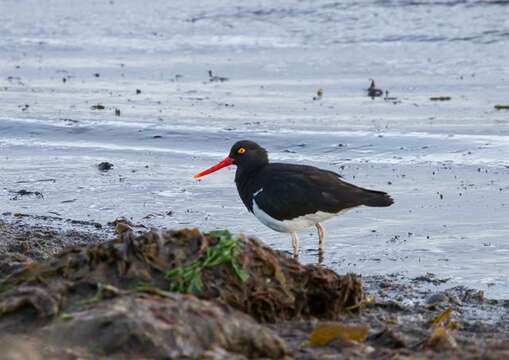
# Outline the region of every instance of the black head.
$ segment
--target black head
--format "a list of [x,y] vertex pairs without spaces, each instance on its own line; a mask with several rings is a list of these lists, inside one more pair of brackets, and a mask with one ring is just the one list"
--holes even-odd
[[267,151],[256,143],[248,140],[242,140],[233,145],[228,156],[224,160],[213,166],[195,175],[194,178],[200,178],[227,166],[233,165],[237,165],[237,173],[249,172],[269,163]]
[[230,151],[229,157],[233,159],[233,163],[239,167],[243,168],[250,167],[248,168],[255,167],[268,163],[268,155],[266,150],[255,142],[247,140],[239,141],[233,145]]

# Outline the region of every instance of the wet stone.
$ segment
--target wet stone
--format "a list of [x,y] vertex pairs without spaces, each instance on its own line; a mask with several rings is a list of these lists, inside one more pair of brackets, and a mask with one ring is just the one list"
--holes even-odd
[[112,163],[108,162],[102,162],[98,164],[97,167],[100,171],[107,171],[111,170],[114,166]]
[[251,318],[230,308],[198,299],[192,296],[161,292],[156,295],[142,293],[136,294],[122,295],[85,309],[67,313],[65,319],[55,321],[43,331],[56,343],[64,343],[70,346],[77,346],[88,343],[94,343],[93,351],[100,354],[138,356],[149,355],[152,359],[185,358],[199,358],[209,351],[218,351],[229,358],[236,355],[245,358],[262,358],[281,359],[288,351],[283,340],[270,330],[258,324]]
[[375,344],[380,346],[387,347],[394,349],[405,348],[407,345],[404,339],[402,334],[392,329],[388,328],[384,328],[383,330],[377,333],[370,336],[370,340]]

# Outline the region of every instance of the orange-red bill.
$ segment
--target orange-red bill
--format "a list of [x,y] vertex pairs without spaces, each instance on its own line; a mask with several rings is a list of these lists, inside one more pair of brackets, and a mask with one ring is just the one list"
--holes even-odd
[[223,168],[232,165],[234,160],[230,157],[226,157],[224,160],[213,166],[194,175],[193,178],[196,179],[200,178]]

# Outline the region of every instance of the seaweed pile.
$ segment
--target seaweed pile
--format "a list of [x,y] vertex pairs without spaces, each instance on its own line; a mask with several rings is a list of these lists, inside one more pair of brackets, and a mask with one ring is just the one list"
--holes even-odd
[[[156,358],[195,357],[205,353],[215,346],[226,352],[238,353],[249,357],[258,356],[278,358],[289,352],[284,343],[273,331],[258,324],[254,319],[264,322],[315,317],[330,319],[336,317],[347,308],[356,308],[363,298],[361,282],[355,275],[340,276],[329,270],[318,266],[300,264],[288,256],[275,252],[254,238],[233,238],[227,231],[204,234],[197,230],[163,231],[151,231],[141,234],[122,228],[117,239],[103,243],[69,248],[46,261],[32,262],[6,276],[0,283],[0,331],[12,333],[34,333],[55,343],[77,346],[83,343],[94,343],[94,353],[111,355],[124,352],[131,356],[142,354]],[[193,294],[185,295],[177,293],[188,291]]]

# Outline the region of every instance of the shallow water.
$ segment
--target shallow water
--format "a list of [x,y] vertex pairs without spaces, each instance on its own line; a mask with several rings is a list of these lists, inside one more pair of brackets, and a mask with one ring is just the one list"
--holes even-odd
[[[267,1],[239,5],[232,1],[185,2],[79,1],[1,1],[0,15],[0,210],[106,222],[122,214],[148,226],[198,226],[204,229],[228,228],[259,236],[276,248],[290,250],[290,237],[264,227],[244,209],[233,183],[233,169],[219,172],[196,183],[190,176],[224,157],[235,140],[249,138],[266,146],[274,160],[310,164],[334,170],[358,185],[388,191],[397,201],[391,208],[358,208],[326,223],[328,232],[325,263],[340,271],[356,271],[365,274],[398,272],[412,277],[429,271],[451,279],[450,283],[485,289],[491,297],[509,297],[509,238],[508,210],[509,196],[509,111],[496,111],[493,105],[509,103],[509,4],[491,1],[410,1],[282,2],[276,6]],[[371,100],[364,93],[372,77],[398,101]],[[311,230],[302,232],[303,260],[316,261],[316,235]],[[23,197],[16,200],[11,192],[22,189],[41,192],[45,198]],[[113,162],[113,171],[100,173],[94,165],[102,161]],[[208,69],[230,81],[208,82]],[[452,101],[432,102],[430,96],[450,96]],[[313,102],[318,87],[324,89],[324,98]],[[91,110],[91,105],[104,104],[105,110]]]

